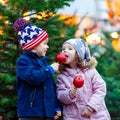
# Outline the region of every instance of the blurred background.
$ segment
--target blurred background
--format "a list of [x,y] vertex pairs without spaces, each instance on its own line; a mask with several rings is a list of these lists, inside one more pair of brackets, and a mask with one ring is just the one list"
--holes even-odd
[[105,100],[112,119],[113,120],[120,120],[120,113],[119,115],[120,107],[120,73],[119,75],[120,69],[120,0],[16,0],[18,1],[12,0],[0,0],[0,85],[0,120],[16,120],[17,118],[16,106],[17,104],[16,76],[16,59],[20,56],[22,52],[18,41],[17,34],[13,28],[13,24],[15,20],[21,17],[25,19],[29,22],[34,24],[41,28],[46,30],[49,34],[49,49],[47,55],[51,57],[51,62],[55,62],[55,56],[57,52],[61,51],[61,46],[64,41],[70,38],[77,37],[83,38],[87,43],[90,48],[92,56],[95,56],[99,64],[96,68],[106,82],[107,84],[107,94]]
[[118,0],[86,0],[82,1],[78,0],[73,0],[75,1],[71,2],[69,7],[63,7],[62,9],[58,10],[58,13],[62,14],[64,18],[65,15],[66,17],[69,16],[73,17],[74,16],[76,20],[74,21],[77,23],[79,23],[84,16],[84,22],[83,20],[79,26],[79,31],[77,32],[77,36],[83,35],[84,33],[84,29],[92,31],[89,29],[94,29],[96,33],[101,33],[103,31],[108,31],[112,32],[119,31],[120,27],[120,1]]

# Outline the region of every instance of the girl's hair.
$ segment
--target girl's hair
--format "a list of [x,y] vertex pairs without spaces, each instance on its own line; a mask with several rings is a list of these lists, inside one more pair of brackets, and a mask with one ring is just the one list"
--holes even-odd
[[[78,54],[75,55],[75,59],[76,61],[75,62],[76,66],[82,70],[83,70],[87,68],[92,68],[96,67],[98,62],[97,61],[94,57],[91,57],[89,61],[83,60],[80,58],[79,58]],[[65,71],[66,68],[70,68],[71,67],[67,64],[62,63],[61,65],[60,63],[59,70],[60,72]]]

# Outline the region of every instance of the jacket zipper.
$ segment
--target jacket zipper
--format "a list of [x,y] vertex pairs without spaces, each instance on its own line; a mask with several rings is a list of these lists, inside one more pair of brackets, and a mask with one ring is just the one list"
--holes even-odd
[[36,92],[36,88],[32,91],[30,99],[30,106],[32,107],[35,96]]

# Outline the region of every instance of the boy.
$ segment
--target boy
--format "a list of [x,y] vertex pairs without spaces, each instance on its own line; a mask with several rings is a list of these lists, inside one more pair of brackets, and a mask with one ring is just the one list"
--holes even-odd
[[16,81],[18,93],[18,103],[17,108],[18,116],[19,120],[58,120],[61,115],[60,106],[59,108],[59,103],[56,96],[56,88],[53,77],[53,74],[58,71],[58,67],[59,65],[58,63],[54,63],[51,65],[49,65],[49,57],[45,56],[48,49],[48,36],[47,32],[39,28],[32,24],[28,24],[26,20],[21,18],[19,18],[19,19],[15,21],[14,26],[15,31],[18,32],[18,39],[20,44],[23,51],[23,54],[18,58],[16,68],[16,73],[17,81]]

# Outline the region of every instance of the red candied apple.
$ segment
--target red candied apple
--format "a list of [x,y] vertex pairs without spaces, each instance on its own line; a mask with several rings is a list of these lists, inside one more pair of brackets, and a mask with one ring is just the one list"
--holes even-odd
[[55,57],[56,62],[63,63],[65,63],[67,58],[65,54],[63,53],[57,53]]
[[83,86],[84,84],[84,78],[83,80],[82,76],[76,76],[73,81],[74,86],[77,88],[79,88]]

